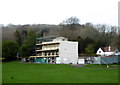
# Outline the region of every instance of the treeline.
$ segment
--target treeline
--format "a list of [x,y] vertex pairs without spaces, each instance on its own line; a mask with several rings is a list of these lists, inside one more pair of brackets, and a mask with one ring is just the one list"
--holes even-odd
[[[2,48],[3,57],[8,58],[8,56],[11,60],[10,56],[14,57],[18,54],[22,57],[28,57],[31,55],[35,55],[35,48],[36,38],[40,37],[55,36],[60,36],[68,38],[71,41],[78,41],[79,45],[78,46],[79,54],[83,55],[87,55],[91,56],[95,55],[96,52],[99,47],[111,46],[120,50],[120,34],[118,30],[118,27],[114,26],[104,25],[98,24],[100,25],[94,25],[90,23],[82,24],[80,24],[80,20],[78,18],[74,17],[70,17],[62,22],[58,25],[54,25],[38,24],[28,25],[30,24],[24,25],[14,25],[10,24],[6,26],[0,26],[2,29],[2,39],[3,43]],[[12,51],[12,48],[17,49],[14,51]],[[8,54],[11,53],[14,52],[13,54]]]

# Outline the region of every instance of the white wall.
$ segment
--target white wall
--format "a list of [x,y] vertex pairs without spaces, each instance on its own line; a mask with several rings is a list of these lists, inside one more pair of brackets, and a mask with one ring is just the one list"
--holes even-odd
[[[102,49],[100,48],[99,48],[96,54],[99,55],[104,55],[104,53]],[[101,54],[100,52],[101,50]]]
[[114,55],[116,53],[114,52],[104,52],[105,56]]
[[120,55],[120,52],[114,54],[117,56]]
[[78,59],[78,64],[85,64],[85,59]]
[[77,64],[78,58],[78,42],[62,41],[60,43],[59,50],[59,54],[61,61],[61,63],[70,64],[68,63]]

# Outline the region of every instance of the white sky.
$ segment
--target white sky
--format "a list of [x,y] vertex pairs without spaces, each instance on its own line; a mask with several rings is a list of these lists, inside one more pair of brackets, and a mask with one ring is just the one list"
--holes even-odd
[[83,24],[87,23],[85,22],[90,22],[94,24],[104,24],[113,25],[117,26],[118,24],[118,1],[120,0],[0,0],[0,24],[5,24],[3,25],[10,24],[31,24],[58,24],[67,18],[72,17],[70,16],[75,16],[80,19],[80,23]]

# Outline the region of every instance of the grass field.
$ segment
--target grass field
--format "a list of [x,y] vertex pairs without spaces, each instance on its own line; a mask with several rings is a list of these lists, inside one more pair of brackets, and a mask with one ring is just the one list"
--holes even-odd
[[53,64],[36,64],[24,63],[20,63],[15,61],[13,62],[6,62],[2,64],[3,66],[2,72],[3,76],[2,82],[5,83],[118,83],[118,69],[102,68],[88,68],[72,67],[70,65],[60,64],[61,65]]
[[0,61],[0,83],[2,83],[2,63]]

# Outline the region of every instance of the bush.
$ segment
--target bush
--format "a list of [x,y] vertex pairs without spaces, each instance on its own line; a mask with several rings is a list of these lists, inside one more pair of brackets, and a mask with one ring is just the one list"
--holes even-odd
[[15,60],[16,58],[16,57],[18,50],[19,47],[17,43],[13,41],[3,41],[2,46],[2,56],[6,59],[4,60],[10,61],[11,60]]

